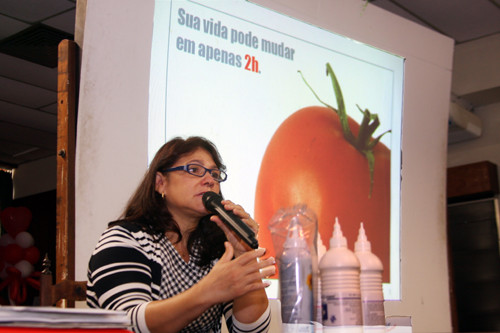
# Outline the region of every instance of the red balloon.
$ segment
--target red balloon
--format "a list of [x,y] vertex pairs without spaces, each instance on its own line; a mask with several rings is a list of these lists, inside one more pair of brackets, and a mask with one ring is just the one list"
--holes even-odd
[[31,211],[26,207],[6,207],[0,214],[0,218],[4,227],[8,234],[14,237],[19,233],[27,230],[31,221],[32,217]]
[[5,261],[5,262],[9,263],[13,265],[23,259],[23,251],[21,247],[19,245],[15,244],[9,244],[4,248],[4,252],[3,257]]
[[40,253],[38,249],[34,246],[32,246],[25,249],[23,250],[24,254],[23,258],[27,261],[33,265],[35,265],[38,261],[40,257]]

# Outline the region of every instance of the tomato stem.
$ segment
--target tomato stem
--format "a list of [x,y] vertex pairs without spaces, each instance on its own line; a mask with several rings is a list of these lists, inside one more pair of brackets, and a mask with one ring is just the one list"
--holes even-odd
[[380,124],[380,122],[377,114],[373,114],[367,109],[363,110],[357,105],[356,105],[363,116],[357,137],[355,137],[350,128],[348,122],[348,118],[345,107],[342,91],[335,74],[330,64],[327,62],[326,67],[327,76],[330,75],[334,92],[336,97],[338,109],[335,108],[321,100],[305,79],[301,71],[299,70],[302,79],[320,103],[333,110],[339,117],[344,137],[347,141],[361,153],[364,155],[368,163],[370,175],[370,182],[369,197],[371,197],[374,180],[374,169],[375,159],[373,151],[376,144],[380,141],[381,137],[391,131],[389,130],[383,133],[376,138],[372,138],[374,132]]

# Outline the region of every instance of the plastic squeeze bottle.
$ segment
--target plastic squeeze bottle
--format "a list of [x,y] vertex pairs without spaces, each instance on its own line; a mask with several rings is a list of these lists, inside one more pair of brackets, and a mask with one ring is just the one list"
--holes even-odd
[[371,244],[368,240],[362,222],[359,229],[357,241],[355,243],[355,253],[360,263],[360,281],[361,299],[363,319],[363,325],[368,326],[377,326],[381,325],[385,326],[385,321],[384,300],[382,284],[382,279],[383,265],[379,258],[371,252]]
[[333,326],[358,326],[362,329],[362,318],[360,286],[360,265],[358,260],[354,253],[347,248],[347,240],[343,235],[337,217],[332,236],[330,240],[330,247],[321,259],[319,264],[321,284],[322,312],[323,312],[322,321],[324,327]]
[[311,254],[304,236],[301,224],[296,217],[293,217],[288,228],[287,238],[283,246],[284,248],[280,261],[279,274],[282,323],[282,332],[313,332],[313,313],[314,307],[313,302],[312,279],[312,261]]

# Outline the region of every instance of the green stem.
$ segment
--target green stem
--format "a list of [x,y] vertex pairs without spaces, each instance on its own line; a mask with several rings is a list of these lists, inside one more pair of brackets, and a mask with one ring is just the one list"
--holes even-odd
[[366,0],[364,1],[365,3],[363,5],[363,12],[365,10],[368,5],[369,1],[370,2],[374,0]]
[[380,141],[381,137],[391,131],[389,130],[383,133],[376,138],[372,138],[374,132],[380,124],[377,114],[371,114],[368,109],[362,110],[358,105],[357,107],[363,115],[357,138],[355,137],[350,128],[344,102],[343,96],[340,85],[330,64],[327,62],[326,67],[327,75],[330,75],[334,92],[336,97],[338,109],[333,108],[332,106],[322,101],[305,79],[300,70],[299,72],[303,80],[314,95],[322,104],[331,109],[339,116],[344,138],[361,153],[362,153],[367,160],[370,174],[370,182],[369,197],[371,197],[374,181],[374,169],[375,159],[373,151],[376,144]]

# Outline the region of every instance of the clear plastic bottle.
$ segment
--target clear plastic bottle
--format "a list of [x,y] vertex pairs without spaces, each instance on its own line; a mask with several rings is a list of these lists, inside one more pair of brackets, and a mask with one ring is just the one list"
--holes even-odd
[[[332,237],[330,240],[330,247],[321,259],[319,264],[321,284],[321,288],[323,316],[322,320],[324,328],[329,332],[328,327],[336,327],[343,326],[342,331],[362,331],[361,293],[360,292],[360,265],[358,260],[354,253],[347,248],[347,241],[342,232],[337,218],[336,220]],[[353,330],[347,330],[347,326],[355,329]]]
[[384,295],[383,297],[382,279],[383,265],[379,258],[371,252],[371,244],[368,240],[362,222],[360,225],[357,241],[355,243],[355,253],[360,263],[360,280],[361,300],[364,326],[385,326]]
[[283,246],[283,253],[280,259],[279,273],[282,324],[282,332],[302,332],[306,333],[313,332],[314,328],[313,321],[313,313],[314,307],[313,303],[312,268],[312,258],[307,243],[303,234],[302,227],[297,217],[294,217],[290,222],[287,238]]
[[[316,271],[314,276],[316,277],[315,282],[317,282],[313,284],[313,291],[315,306],[314,316],[317,323],[322,323],[322,311],[321,288],[321,279],[319,278],[320,274],[318,265],[316,265]],[[326,248],[321,239],[321,237],[317,237],[317,243],[318,263],[326,252]]]

